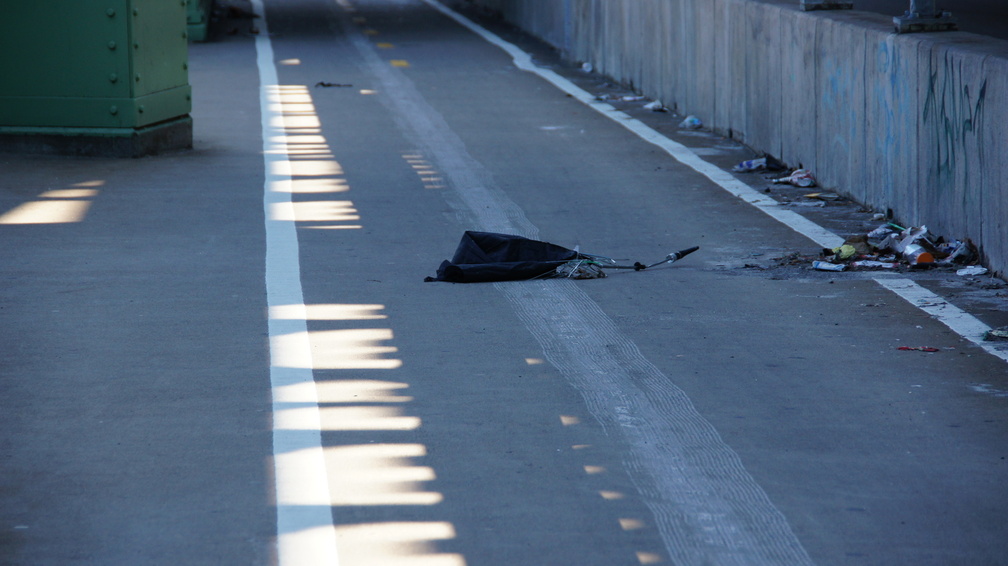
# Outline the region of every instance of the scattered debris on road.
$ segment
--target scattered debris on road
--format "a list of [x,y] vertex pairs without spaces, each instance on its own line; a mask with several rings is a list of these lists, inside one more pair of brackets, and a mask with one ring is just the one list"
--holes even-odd
[[975,264],[978,257],[976,249],[969,240],[948,242],[931,240],[926,226],[905,228],[892,223],[887,223],[866,234],[851,236],[840,246],[833,248],[823,248],[819,258],[812,260],[812,269],[829,271],[860,270],[892,270],[902,267],[916,269],[938,267],[969,266],[955,271],[960,276],[973,276],[986,274],[988,270]]

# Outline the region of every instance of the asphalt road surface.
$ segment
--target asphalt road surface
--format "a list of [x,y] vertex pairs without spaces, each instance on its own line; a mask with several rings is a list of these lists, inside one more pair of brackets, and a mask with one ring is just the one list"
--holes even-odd
[[[910,281],[940,293],[967,285],[949,271],[890,274],[822,273],[775,258],[817,254],[820,245],[697,172],[752,156],[746,148],[701,131],[679,131],[676,117],[624,107],[693,150],[677,159],[623,126],[576,96],[515,65],[512,56],[421,0],[266,0],[265,18],[248,18],[244,4],[221,14],[216,41],[191,47],[190,79],[194,89],[195,150],[136,161],[0,155],[0,563],[7,564],[559,565],[720,564],[1008,564],[1008,366],[997,350],[985,350],[877,281]],[[449,256],[465,230],[508,232],[645,264],[695,244],[700,250],[673,265],[586,281],[550,280],[465,285],[423,281]],[[597,77],[555,65],[543,50],[536,59],[583,88],[609,88]],[[1008,324],[997,303],[973,303],[978,318],[992,327]],[[995,298],[1004,283],[988,277],[971,284]]]

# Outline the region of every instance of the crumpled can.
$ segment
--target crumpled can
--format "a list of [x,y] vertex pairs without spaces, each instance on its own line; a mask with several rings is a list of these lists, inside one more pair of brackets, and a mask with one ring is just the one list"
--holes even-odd
[[909,244],[904,248],[903,257],[910,265],[917,266],[930,265],[934,263],[934,256],[924,248],[917,244]]
[[842,264],[836,264],[824,261],[814,261],[812,265],[813,269],[821,271],[831,271],[838,272],[846,270],[846,266]]

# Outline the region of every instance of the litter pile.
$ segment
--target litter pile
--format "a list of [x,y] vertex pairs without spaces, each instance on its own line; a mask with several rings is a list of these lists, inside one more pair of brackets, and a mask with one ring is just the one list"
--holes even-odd
[[819,259],[813,262],[812,267],[820,271],[871,270],[883,270],[903,268],[962,267],[956,272],[962,275],[983,275],[988,269],[976,265],[979,259],[978,251],[970,240],[963,241],[957,240],[946,242],[943,238],[931,239],[926,226],[905,228],[893,223],[885,223],[867,234],[852,236],[840,246],[832,249],[824,248]]
[[[814,269],[824,271],[913,269],[937,267],[957,268],[957,274],[963,276],[984,275],[989,271],[978,264],[980,255],[971,240],[955,240],[946,242],[943,238],[935,238],[930,235],[926,226],[905,228],[889,221],[868,233],[850,237],[841,246],[831,249],[823,249],[819,257],[811,262]],[[784,176],[772,177],[772,184],[785,184],[800,188],[816,187],[817,183],[813,174],[805,169],[792,169],[769,154],[759,158],[743,161],[731,170],[736,173],[748,173],[761,172],[768,173],[785,172]],[[834,192],[816,192],[801,195],[801,200],[790,200],[787,196],[783,196],[783,204],[795,206],[825,206],[827,202],[844,200],[842,196]],[[782,263],[794,264],[801,259],[797,255],[780,259]],[[887,216],[879,214],[875,219],[880,220]]]

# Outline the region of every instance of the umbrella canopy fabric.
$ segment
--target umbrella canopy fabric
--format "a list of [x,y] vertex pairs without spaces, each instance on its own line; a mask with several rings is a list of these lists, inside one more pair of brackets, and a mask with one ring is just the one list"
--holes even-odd
[[512,235],[485,232],[465,231],[452,259],[444,261],[438,269],[436,277],[427,277],[424,281],[441,281],[461,283],[527,280],[552,274],[557,267],[572,260],[587,259],[576,251],[553,244]]

